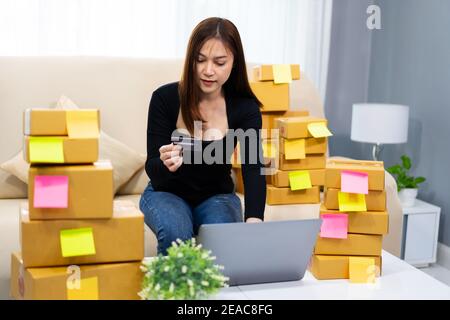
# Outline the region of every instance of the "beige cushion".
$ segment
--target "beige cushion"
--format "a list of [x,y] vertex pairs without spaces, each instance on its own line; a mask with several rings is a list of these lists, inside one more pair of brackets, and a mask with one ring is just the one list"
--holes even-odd
[[118,196],[119,195],[131,195],[142,194],[144,191],[149,182],[149,178],[145,170],[145,167],[143,167],[124,185],[117,191]]
[[27,198],[27,185],[15,176],[11,174],[4,170],[0,169],[0,199]]
[[[116,193],[118,189],[128,182],[133,175],[144,166],[146,157],[140,154],[131,148],[101,131],[99,138],[99,159],[109,159],[113,166],[114,192]],[[11,159],[0,165],[0,168],[15,176],[24,182],[28,184],[28,173],[29,165],[23,158],[22,151]],[[55,108],[58,109],[77,109],[78,107],[74,102],[64,95],[57,101]],[[136,188],[130,187],[131,191]]]

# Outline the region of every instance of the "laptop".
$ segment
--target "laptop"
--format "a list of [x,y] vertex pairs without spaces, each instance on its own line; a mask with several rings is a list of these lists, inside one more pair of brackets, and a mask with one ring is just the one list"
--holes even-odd
[[286,281],[293,281],[302,279],[310,260],[321,226],[321,219],[274,221],[258,223],[240,223],[206,224],[200,226],[197,240],[204,248],[212,251],[211,255],[216,256],[215,263],[224,266],[223,274],[229,278],[229,286]]

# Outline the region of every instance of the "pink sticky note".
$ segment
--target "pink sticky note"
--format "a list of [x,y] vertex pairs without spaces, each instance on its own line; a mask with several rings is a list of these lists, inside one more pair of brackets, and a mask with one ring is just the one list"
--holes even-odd
[[35,176],[34,185],[34,208],[68,208],[68,176],[44,176]]
[[320,237],[325,238],[330,238],[347,239],[348,225],[348,214],[321,214],[322,222],[320,234]]
[[364,194],[368,194],[368,175],[367,173],[351,171],[341,171],[341,192],[351,193]]

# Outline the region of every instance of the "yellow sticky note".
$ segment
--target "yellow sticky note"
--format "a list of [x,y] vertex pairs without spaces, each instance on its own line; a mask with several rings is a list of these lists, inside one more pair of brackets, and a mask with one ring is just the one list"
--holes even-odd
[[289,181],[290,187],[292,191],[298,190],[307,189],[312,187],[309,171],[291,171],[293,172],[289,172]]
[[70,138],[97,138],[99,135],[98,116],[98,112],[94,110],[66,110],[66,122],[68,134]]
[[305,139],[289,139],[284,140],[284,146],[285,158],[286,160],[299,159],[305,159],[306,155],[305,154]]
[[364,194],[347,193],[343,192],[339,192],[338,195],[339,211],[345,211],[343,212],[351,211],[349,212],[363,211],[367,211],[366,203]]
[[272,66],[274,78],[274,83],[276,84],[291,83],[292,81],[291,68],[289,64],[277,64]]
[[367,257],[349,257],[349,279],[351,283],[374,283],[377,275],[377,268],[375,264],[375,259]]
[[30,162],[35,163],[64,163],[63,139],[60,137],[35,137],[29,136],[29,154]]
[[274,143],[270,142],[264,142],[262,143],[263,151],[263,156],[266,158],[271,158],[276,156],[276,146]]
[[98,277],[89,277],[91,278],[79,279],[79,286],[75,286],[72,288],[67,287],[67,300],[99,300],[98,289]]
[[96,253],[92,227],[90,228],[68,229],[60,231],[60,239],[62,254],[63,257],[73,257],[78,256],[93,255]]
[[329,130],[324,122],[318,122],[316,123],[312,123],[308,124],[308,130],[313,137],[315,138],[319,138],[331,136],[333,135]]

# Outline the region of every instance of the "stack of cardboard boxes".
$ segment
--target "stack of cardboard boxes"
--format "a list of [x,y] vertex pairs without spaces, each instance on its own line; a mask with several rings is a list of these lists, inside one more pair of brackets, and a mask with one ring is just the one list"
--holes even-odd
[[113,168],[108,160],[98,160],[99,110],[57,110],[29,109],[24,112],[24,157],[30,163],[28,191],[29,201],[20,206],[20,235],[21,253],[12,253],[11,296],[17,299],[138,299],[137,293],[140,289],[142,274],[139,267],[144,254],[143,223],[143,214],[129,201],[113,201]]
[[381,275],[381,264],[382,236],[388,232],[388,225],[389,221],[386,209],[385,175],[383,162],[373,161],[343,160],[328,160],[326,170],[324,200],[321,209],[322,228],[311,261],[310,270],[317,279],[348,279],[352,282],[360,282],[364,283],[373,282],[375,277]]
[[[309,112],[305,110],[289,110],[289,82],[300,79],[300,69],[298,65],[263,65],[253,68],[253,82],[250,83],[253,91],[262,104],[262,144],[266,162],[271,169],[267,176],[267,194],[266,201],[268,205],[287,204],[320,203],[320,186],[324,185],[325,169],[325,155],[327,148],[327,136],[332,135],[326,127],[327,121],[321,118],[309,117]],[[243,192],[242,176],[238,164],[234,164],[237,181],[237,192]]]

